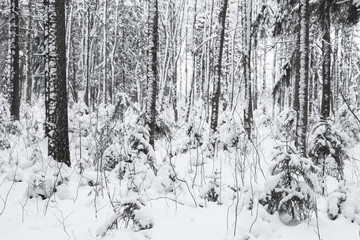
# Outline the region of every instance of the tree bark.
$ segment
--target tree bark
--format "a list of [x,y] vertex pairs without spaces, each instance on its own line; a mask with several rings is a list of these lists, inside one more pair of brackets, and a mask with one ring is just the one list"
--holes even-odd
[[146,123],[150,130],[149,142],[152,147],[154,147],[155,139],[156,115],[156,103],[157,95],[158,73],[158,57],[157,59],[159,37],[158,30],[158,0],[150,0],[149,7],[148,32],[148,43],[149,45],[147,55],[147,73],[148,93],[148,97],[146,119]]
[[71,166],[69,149],[68,126],[67,97],[67,91],[66,86],[67,82],[66,75],[66,38],[65,15],[65,0],[60,0],[54,1],[44,0],[45,14],[46,21],[44,26],[45,34],[45,80],[46,86],[45,93],[46,103],[45,101],[46,111],[46,135],[48,138],[48,156],[58,162],[64,163],[68,166]]
[[251,138],[252,126],[253,119],[252,98],[252,92],[251,69],[251,18],[252,0],[244,2],[243,13],[243,28],[244,26],[243,35],[243,45],[244,49],[243,62],[243,72],[245,80],[245,97],[244,118],[244,127],[248,135],[249,140]]
[[26,97],[26,102],[31,105],[32,96],[33,80],[33,73],[32,68],[33,70],[32,61],[32,41],[31,37],[32,29],[32,5],[30,0],[28,3],[29,18],[28,21],[27,30],[26,35],[27,33],[26,50],[26,72],[27,70],[26,77],[27,82]]
[[10,75],[9,79],[12,87],[10,97],[10,113],[13,120],[20,120],[20,75],[19,70],[20,72],[19,45],[19,0],[11,0],[10,5],[11,5],[10,10]]
[[214,91],[212,99],[212,109],[210,127],[213,133],[217,131],[218,121],[220,96],[221,92],[221,75],[222,59],[224,42],[225,34],[225,30],[226,16],[228,4],[228,0],[223,0],[222,5],[222,7],[219,16],[220,26],[218,36],[218,42],[219,40],[217,51],[217,56],[215,64],[214,81],[214,86],[213,91]]
[[331,92],[331,49],[330,25],[330,7],[327,1],[324,1],[323,13],[321,21],[322,31],[323,29],[322,44],[322,54],[323,58],[322,69],[322,80],[323,78],[322,94],[321,115],[323,119],[328,118],[330,114]]
[[297,123],[298,125],[298,147],[300,152],[303,157],[307,157],[307,143],[306,138],[307,136],[308,107],[308,88],[309,66],[309,0],[300,0],[300,42],[299,46],[300,62],[300,68],[299,75],[300,73],[299,96],[299,115]]

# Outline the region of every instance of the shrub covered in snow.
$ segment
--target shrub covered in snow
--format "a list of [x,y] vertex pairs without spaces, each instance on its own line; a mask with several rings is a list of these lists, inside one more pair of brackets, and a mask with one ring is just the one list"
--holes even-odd
[[285,141],[289,142],[295,139],[296,127],[296,111],[293,109],[289,108],[281,112],[279,116],[276,118],[275,123],[274,137],[283,141]]
[[0,150],[2,150],[10,148],[10,143],[9,143],[7,135],[8,135],[8,127],[11,122],[10,119],[10,114],[8,102],[6,100],[3,96],[4,95],[0,94]]
[[[356,142],[360,142],[360,130],[359,125],[357,120],[351,111],[349,111],[348,107],[345,103],[344,105],[340,107],[339,111],[338,120],[339,123],[338,127],[349,136],[352,140]],[[359,115],[359,110],[354,110],[354,112],[358,117]]]
[[360,225],[360,204],[359,206],[360,198],[360,188],[354,184],[347,184],[346,181],[341,181],[339,184],[338,189],[329,195],[327,202],[327,209],[328,215],[330,219],[335,220],[339,215],[343,215],[346,218]]
[[70,179],[66,178],[63,178],[59,176],[54,176],[44,173],[45,172],[35,171],[29,178],[28,183],[27,196],[30,198],[35,198],[39,197],[43,200],[50,198],[56,191],[57,193],[57,188],[61,185],[65,183]]
[[215,171],[213,175],[209,176],[209,183],[203,187],[200,193],[200,197],[206,200],[211,202],[215,202],[220,203],[220,199],[219,198],[221,189],[220,188],[220,180],[221,174],[219,171]]
[[330,176],[334,177],[339,180],[343,179],[344,162],[348,157],[346,152],[345,147],[347,143],[344,138],[342,133],[338,131],[330,121],[331,120],[321,120],[316,126],[313,131],[313,141],[310,147],[310,151],[309,155],[313,161],[315,165],[319,166],[320,169],[319,174],[323,181],[326,176]]
[[204,140],[205,138],[204,133],[205,131],[204,126],[199,125],[198,128],[194,122],[189,122],[191,123],[187,124],[185,132],[186,132],[186,137],[184,137],[183,145],[181,149],[179,150],[183,153],[185,153],[191,149],[195,149],[204,144]]
[[238,122],[234,121],[236,120],[228,114],[224,114],[219,120],[219,125],[218,129],[219,133],[218,139],[219,145],[222,149],[227,150],[232,147],[236,147],[238,146],[240,141],[240,137],[245,134],[245,131]]
[[288,145],[275,148],[275,154],[273,159],[274,163],[269,167],[269,175],[265,183],[265,196],[262,196],[261,203],[266,206],[267,210],[270,214],[277,212],[281,215],[289,214],[292,218],[292,219],[303,220],[307,218],[309,214],[309,211],[315,208],[315,201],[314,192],[317,188],[317,182],[316,169],[311,160],[301,157],[295,148]]
[[107,231],[110,229],[113,229],[117,227],[122,227],[129,228],[134,231],[138,231],[150,229],[154,227],[154,221],[151,213],[147,210],[146,205],[146,201],[140,197],[132,200],[132,198],[119,200],[119,201],[115,203],[115,207],[114,209],[115,213],[108,218],[97,230],[97,236],[105,236]]
[[330,219],[335,220],[341,212],[341,205],[346,199],[346,192],[347,192],[344,184],[345,182],[343,181],[339,183],[339,186],[337,190],[330,194],[327,200],[327,212]]

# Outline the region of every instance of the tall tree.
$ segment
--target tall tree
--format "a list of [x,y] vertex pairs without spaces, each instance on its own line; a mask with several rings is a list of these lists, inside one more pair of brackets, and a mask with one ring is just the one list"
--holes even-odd
[[299,32],[300,36],[299,49],[300,64],[299,77],[299,111],[297,124],[298,126],[297,131],[298,143],[298,147],[302,156],[306,157],[307,153],[306,137],[307,133],[308,111],[308,89],[309,67],[309,0],[301,0],[299,9],[300,27]]
[[221,73],[222,59],[224,44],[225,34],[225,30],[226,16],[228,4],[228,0],[223,0],[221,10],[219,14],[219,23],[220,21],[218,35],[217,53],[215,65],[213,93],[212,101],[211,99],[212,109],[210,127],[214,133],[217,129],[218,124],[219,106],[221,90]]
[[10,96],[11,106],[10,112],[13,120],[20,120],[20,80],[19,67],[20,63],[19,54],[19,0],[11,0],[10,3],[10,46],[9,50],[10,58],[10,66],[9,77],[10,83],[12,87]]
[[324,119],[328,118],[330,114],[331,85],[331,45],[330,28],[331,24],[330,13],[330,7],[331,1],[325,1],[325,0],[321,2],[320,7],[322,9],[322,13],[320,21],[321,27],[323,31],[322,36],[322,54],[323,58],[322,69],[322,77],[323,81],[322,92],[321,115]]
[[26,77],[27,84],[26,95],[26,103],[31,104],[32,95],[33,81],[33,77],[32,70],[33,66],[32,61],[32,21],[33,23],[32,14],[32,4],[29,0],[28,5],[29,17],[27,26],[26,37],[27,35],[26,44],[26,72],[27,70]]
[[46,122],[46,127],[45,131],[48,138],[48,156],[53,158],[55,161],[64,163],[68,166],[71,166],[69,149],[68,126],[67,97],[66,80],[66,46],[65,9],[65,0],[44,0],[45,20],[44,28],[45,34],[45,83],[46,87],[45,92]]
[[[104,25],[102,49],[103,51],[103,60],[102,73],[103,87],[101,95],[101,100],[98,102],[101,102],[105,104],[107,103],[107,60],[107,9],[108,7],[107,0],[104,0],[103,19],[103,25]],[[101,91],[100,88],[101,84],[99,84],[99,95]]]
[[155,138],[156,116],[156,103],[157,95],[158,73],[158,57],[157,59],[159,37],[158,30],[158,0],[150,0],[149,4],[148,27],[148,41],[147,64],[147,75],[148,91],[148,95],[146,113],[146,124],[149,126],[150,130],[149,142],[152,147],[154,147]]
[[243,55],[243,73],[245,81],[245,97],[244,118],[244,127],[247,132],[249,139],[251,136],[251,131],[253,118],[252,99],[252,92],[251,69],[251,39],[252,5],[252,0],[243,2],[243,16],[242,20],[243,28],[243,46],[244,50]]

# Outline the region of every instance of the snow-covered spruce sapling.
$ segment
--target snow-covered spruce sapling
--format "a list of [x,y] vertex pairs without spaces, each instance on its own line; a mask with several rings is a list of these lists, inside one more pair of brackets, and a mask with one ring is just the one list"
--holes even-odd
[[331,176],[335,178],[339,181],[343,179],[344,175],[343,171],[344,167],[344,162],[348,157],[347,153],[345,148],[347,144],[343,137],[343,134],[338,131],[333,124],[331,124],[330,120],[321,120],[316,126],[313,131],[314,140],[310,146],[310,151],[309,155],[315,165],[319,167],[320,171],[319,172],[320,181],[321,181],[322,194],[325,194],[325,179],[327,176]]
[[116,147],[112,150],[116,150],[118,157],[118,162],[117,166],[118,178],[121,180],[127,180],[127,189],[138,193],[144,188],[150,188],[153,177],[157,174],[158,168],[155,161],[156,157],[153,148],[149,143],[149,132],[140,121],[142,119],[138,117],[133,121],[125,126],[126,130],[124,133],[122,145],[124,149],[120,151]]
[[220,203],[220,197],[219,199],[220,193],[220,184],[221,172],[220,172],[217,170],[215,170],[214,174],[208,177],[210,179],[208,184],[203,187],[200,193],[200,197],[210,202],[217,202],[219,205]]
[[156,159],[153,147],[149,144],[149,137],[150,135],[148,130],[141,121],[143,119],[139,118],[137,122],[137,125],[134,127],[129,131],[129,135],[126,137],[128,146],[129,146],[128,155],[131,163],[132,162],[133,162],[137,159],[143,159],[145,164],[149,165],[153,171],[156,176],[157,169],[156,162],[155,164],[155,159]]
[[273,163],[269,168],[269,175],[266,180],[265,185],[265,196],[262,196],[261,203],[266,206],[267,210],[271,215],[277,212],[281,215],[289,215],[294,220],[304,220],[308,218],[310,211],[316,209],[315,198],[315,192],[317,189],[318,182],[316,173],[317,169],[314,165],[311,160],[300,156],[297,150],[293,147],[289,145],[276,147],[273,159]]

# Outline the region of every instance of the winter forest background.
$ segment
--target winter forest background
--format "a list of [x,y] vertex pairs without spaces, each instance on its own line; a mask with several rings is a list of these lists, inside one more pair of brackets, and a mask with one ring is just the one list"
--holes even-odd
[[360,1],[355,0],[68,0],[0,0],[0,201],[0,238],[5,240],[22,239],[86,240],[90,239],[173,240],[199,240],[358,239],[360,234],[360,79]]

